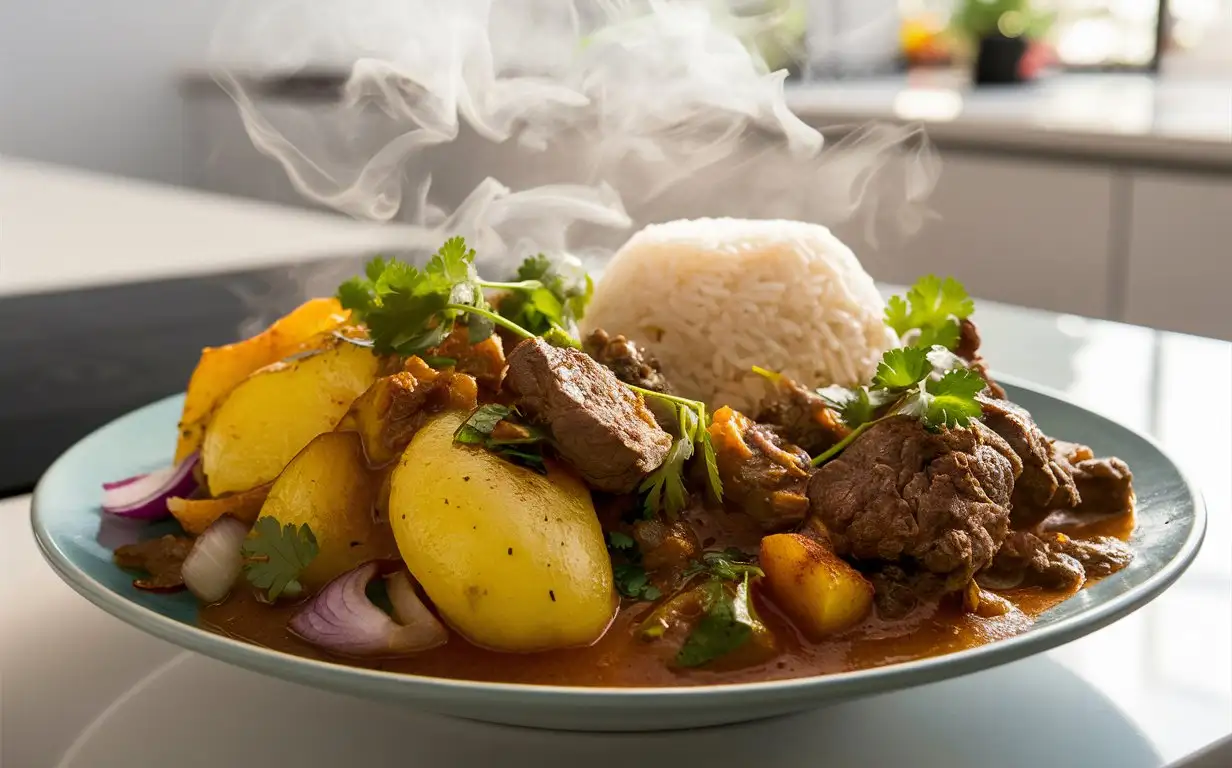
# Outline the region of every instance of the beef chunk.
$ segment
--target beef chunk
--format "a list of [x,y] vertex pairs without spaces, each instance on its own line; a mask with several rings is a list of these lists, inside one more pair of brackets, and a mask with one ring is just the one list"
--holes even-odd
[[1038,525],[1052,510],[1077,508],[1080,499],[1068,461],[1057,450],[1053,441],[1042,433],[1027,411],[1005,400],[981,397],[985,423],[1005,440],[1021,460],[1023,469],[1015,484],[1011,501],[1012,505],[1011,523],[1015,529],[1025,529]]
[[814,473],[807,487],[811,512],[828,528],[836,553],[860,559],[898,561],[906,559],[932,573],[944,576],[948,590],[962,587],[990,561],[1008,532],[1011,491],[1023,465],[1006,441],[977,421],[967,428],[930,433],[914,418],[896,417],[876,423],[833,460]]
[[772,532],[794,527],[803,520],[808,510],[807,488],[810,466],[810,456],[800,448],[785,441],[770,427],[752,422],[742,414],[727,406],[715,411],[709,431],[716,453],[716,459],[725,497],[758,522],[763,530]]
[[909,571],[899,565],[888,564],[867,575],[874,588],[874,604],[879,617],[890,620],[903,618],[920,606],[937,599],[945,592],[945,584],[943,578],[935,574],[917,569]]
[[990,377],[986,362],[979,352],[981,341],[976,325],[968,319],[961,319],[960,324],[960,335],[958,345],[954,351],[956,355],[966,361],[969,367],[981,375],[988,384],[988,392],[994,397],[1005,400],[1006,396],[1005,390]]
[[1127,566],[1133,559],[1133,552],[1125,542],[1113,537],[1103,536],[1087,539],[1074,539],[1059,533],[1052,533],[1050,543],[1054,550],[1070,556],[1083,565],[1087,578],[1098,578],[1112,574]]
[[593,489],[616,493],[632,492],[644,476],[662,464],[673,442],[671,436],[659,427],[641,397],[622,384],[611,371],[578,350],[552,346],[539,337],[522,341],[511,352],[508,358],[507,384],[519,399],[518,404],[524,413],[547,426],[562,457],[574,466]]
[[694,530],[687,523],[680,521],[669,524],[657,519],[637,521],[633,527],[633,536],[641,554],[641,563],[649,572],[663,569],[683,571],[700,550]]
[[1096,458],[1090,448],[1085,445],[1056,441],[1056,450],[1070,465],[1074,482],[1081,498],[1076,511],[1082,513],[1114,515],[1128,512],[1133,509],[1135,495],[1132,482],[1132,473],[1126,463],[1116,457]]
[[145,571],[149,577],[135,579],[132,584],[139,589],[161,592],[179,591],[184,586],[181,570],[183,562],[192,548],[194,541],[190,538],[168,534],[160,538],[121,546],[113,553],[113,561],[122,569]]
[[597,361],[611,370],[619,380],[631,385],[657,392],[670,393],[670,387],[661,370],[658,360],[634,342],[621,335],[611,336],[602,329],[596,329],[584,340],[583,345],[586,352]]
[[1091,539],[1074,539],[1056,532],[1038,535],[1027,531],[1015,531],[1009,535],[988,569],[977,576],[980,585],[993,589],[1004,589],[1022,586],[1040,586],[1051,589],[1073,590],[1082,585],[1086,579],[1106,576],[1123,568],[1132,560],[1132,552],[1124,542],[1111,537],[1099,537]]
[[978,584],[990,589],[1007,589],[1022,586],[1040,586],[1051,589],[1075,589],[1084,582],[1086,575],[1082,564],[1071,555],[1051,546],[1047,539],[1026,531],[1014,531],[1008,536],[989,567],[977,577]]
[[776,391],[762,403],[756,419],[757,423],[772,425],[787,440],[812,455],[822,453],[845,437],[850,431],[842,422],[837,412],[828,406],[819,394],[783,377],[777,382]]

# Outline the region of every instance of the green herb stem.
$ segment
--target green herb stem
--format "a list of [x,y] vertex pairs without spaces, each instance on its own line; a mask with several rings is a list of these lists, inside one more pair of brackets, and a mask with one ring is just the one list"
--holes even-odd
[[526,280],[515,282],[496,282],[479,280],[477,282],[480,287],[493,290],[530,291],[545,287],[541,281],[537,280]]
[[445,309],[457,310],[481,316],[519,336],[525,339],[535,338],[535,335],[529,332],[516,324],[497,314],[487,310],[472,306],[461,304],[450,303],[445,306]]
[[853,430],[844,438],[821,454],[814,458],[811,463],[814,467],[820,466],[841,452],[866,430],[887,417],[883,417],[879,419],[862,424]]

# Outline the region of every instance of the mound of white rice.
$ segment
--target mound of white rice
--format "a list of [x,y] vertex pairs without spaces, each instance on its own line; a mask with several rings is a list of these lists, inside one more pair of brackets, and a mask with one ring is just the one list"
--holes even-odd
[[623,334],[647,347],[659,360],[677,395],[750,412],[768,391],[764,379],[751,371],[752,366],[778,371],[807,386],[852,385],[868,382],[882,353],[896,341],[883,322],[884,303],[873,282],[850,249],[823,226],[791,221],[722,219],[680,220],[647,227],[630,239],[605,267],[582,326],[584,333],[596,328]]

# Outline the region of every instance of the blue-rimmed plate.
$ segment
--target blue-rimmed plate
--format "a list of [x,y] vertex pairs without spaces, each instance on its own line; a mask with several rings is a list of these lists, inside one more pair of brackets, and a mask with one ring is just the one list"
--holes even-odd
[[358,696],[402,703],[437,713],[506,724],[577,730],[655,730],[705,726],[763,718],[812,708],[841,700],[955,677],[1032,655],[1088,634],[1145,605],[1177,579],[1197,553],[1205,531],[1205,512],[1199,495],[1180,470],[1154,442],[1107,419],[1025,384],[1008,384],[1010,398],[1030,411],[1045,432],[1090,445],[1099,453],[1120,456],[1133,469],[1138,497],[1137,526],[1131,541],[1136,557],[1130,566],[1042,614],[1031,629],[1015,637],[948,655],[857,672],[764,683],[652,689],[582,688],[482,683],[386,673],[301,658],[230,639],[197,627],[195,599],[185,593],[169,595],[142,592],[110,561],[113,546],[136,535],[153,536],[176,530],[174,522],[139,527],[103,521],[99,504],[101,483],[168,464],[183,396],[168,398],[127,415],[94,432],[65,453],[42,478],[35,492],[32,516],[34,533],[47,560],[69,585],[108,613],[169,642],[261,673]]

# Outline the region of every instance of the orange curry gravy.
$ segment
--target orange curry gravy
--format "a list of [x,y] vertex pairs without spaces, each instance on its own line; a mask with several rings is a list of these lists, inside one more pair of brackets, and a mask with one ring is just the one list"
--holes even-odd
[[[531,654],[500,653],[478,648],[454,633],[446,645],[409,658],[372,660],[335,658],[294,636],[285,626],[299,606],[294,604],[271,606],[258,602],[248,590],[239,591],[225,602],[201,609],[201,623],[209,630],[291,654],[390,672],[482,681],[580,686],[668,686],[750,682],[802,677],[871,668],[959,651],[1015,635],[1028,629],[1036,616],[1074,593],[1028,588],[1000,592],[1016,609],[993,619],[964,613],[958,600],[947,600],[919,609],[900,620],[888,621],[872,616],[855,628],[819,643],[807,642],[762,594],[754,592],[755,606],[777,641],[773,654],[749,661],[737,652],[702,669],[679,670],[670,664],[678,645],[664,640],[644,641],[635,630],[653,608],[650,603],[625,600],[607,633],[592,646]],[[1081,521],[1056,514],[1043,525],[1076,538],[1112,535],[1127,541],[1135,522],[1131,513]],[[719,530],[706,542],[722,548],[738,538],[733,530]],[[750,551],[756,549],[756,539],[743,542]]]

